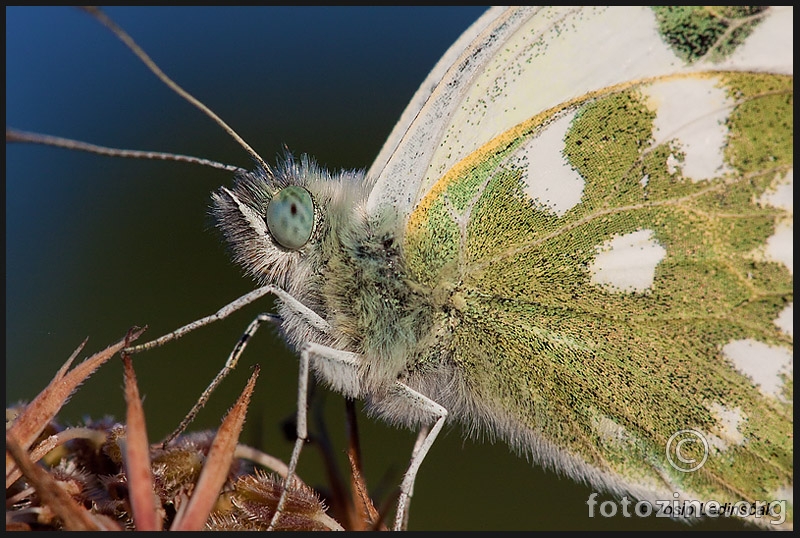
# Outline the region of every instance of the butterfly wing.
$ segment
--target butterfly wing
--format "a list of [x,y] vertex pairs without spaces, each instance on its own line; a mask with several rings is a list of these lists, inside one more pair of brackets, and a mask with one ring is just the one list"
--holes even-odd
[[[370,201],[372,212],[389,205],[408,216],[403,247],[410,274],[434,295],[446,289],[450,297],[441,304],[448,329],[446,356],[460,373],[469,403],[448,402],[464,420],[478,422],[545,464],[608,489],[631,492],[644,499],[765,502],[790,497],[793,479],[792,444],[793,278],[792,274],[793,102],[792,8],[751,9],[541,8],[497,13],[451,66],[408,127],[382,170]],[[699,437],[676,464],[668,452],[675,436],[689,430]],[[680,468],[683,461],[703,461],[699,469]]]
[[[388,179],[396,175],[399,160],[408,150],[397,152],[398,148],[405,139],[404,149],[412,143],[412,131],[422,132],[425,127],[414,120],[425,115],[421,112],[424,106],[431,101],[431,95],[451,68],[463,54],[464,49],[468,48],[486,28],[496,24],[497,19],[503,15],[505,9],[496,7],[489,10],[467,29],[439,60],[414,95],[393,129],[367,174],[371,178],[381,178],[380,184],[373,192],[373,204],[386,197],[386,191],[394,183]],[[399,158],[393,161],[392,170],[386,168],[387,164],[396,152]],[[419,167],[416,175],[420,176],[425,167]],[[410,173],[405,181],[414,183]],[[414,122],[414,129],[409,128]]]
[[430,141],[442,139],[445,129],[452,121],[461,94],[468,89],[483,67],[504,43],[504,36],[517,30],[530,15],[528,8],[510,9],[492,8],[467,29],[442,57],[422,84],[403,113],[367,174],[376,181],[368,201],[368,211],[375,213],[386,207],[394,208],[403,218],[410,213],[424,188],[420,182],[427,174],[434,151]]

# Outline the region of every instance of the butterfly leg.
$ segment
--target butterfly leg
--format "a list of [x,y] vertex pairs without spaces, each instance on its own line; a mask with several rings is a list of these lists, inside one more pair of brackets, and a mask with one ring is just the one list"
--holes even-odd
[[332,388],[350,396],[356,396],[359,392],[357,373],[357,367],[360,360],[357,354],[339,350],[311,342],[307,342],[301,349],[298,379],[298,387],[296,433],[296,440],[290,459],[288,472],[284,483],[284,487],[269,526],[267,530],[274,530],[286,503],[288,489],[293,487],[293,481],[302,448],[308,438],[307,423],[308,388],[310,362],[312,354],[315,359],[315,365],[318,369],[327,370],[328,378],[335,383]]
[[194,330],[211,323],[225,318],[241,308],[268,294],[273,294],[282,300],[285,305],[304,318],[310,327],[326,333],[331,327],[324,319],[283,290],[275,286],[267,285],[252,291],[226,305],[213,314],[192,322],[149,342],[123,349],[125,353],[131,354],[136,353],[164,345],[168,342],[177,339]]
[[[298,381],[297,420],[296,439],[290,460],[285,485],[268,530],[273,530],[284,508],[287,496],[287,489],[293,486],[292,482],[302,448],[308,437],[307,424],[308,381],[311,358],[313,356],[315,369],[325,370],[325,376],[332,384],[331,388],[347,396],[357,397],[361,394],[358,378],[359,355],[307,341],[301,350]],[[401,382],[394,382],[394,397],[401,398],[424,413],[433,416],[433,425],[422,429],[412,452],[411,460],[400,487],[401,491],[396,514],[394,529],[399,531],[405,527],[410,500],[412,496],[415,479],[420,466],[443,426],[448,413],[446,409],[434,401]]]
[[401,484],[401,490],[395,519],[394,530],[402,530],[406,529],[410,501],[413,494],[414,483],[418,471],[421,464],[442,428],[448,414],[446,409],[431,399],[400,382],[396,382],[395,386],[401,391],[402,396],[412,404],[433,417],[433,425],[423,427],[420,431],[412,453],[411,461]]
[[198,400],[173,433],[171,434],[163,441],[162,446],[166,447],[169,443],[182,433],[189,424],[193,421],[197,414],[204,406],[213,392],[222,381],[236,366],[240,357],[250,340],[255,334],[260,326],[266,322],[271,322],[279,324],[281,320],[279,316],[272,314],[262,313],[255,318],[248,326],[234,347],[225,363],[223,367],[203,392]]
[[[268,294],[273,294],[282,300],[286,306],[305,319],[310,327],[325,332],[329,329],[328,323],[321,317],[283,290],[273,286],[267,285],[252,291],[226,305],[213,314],[187,324],[154,340],[124,349],[125,353],[133,354],[160,346],[177,339],[194,330],[216,321],[222,320],[234,312]],[[260,325],[266,321],[281,322],[281,317],[269,314],[261,314],[250,324],[234,348],[223,367],[175,431],[163,442],[165,446],[183,431],[205,404],[211,393],[228,373],[235,367],[250,338],[254,335]]]

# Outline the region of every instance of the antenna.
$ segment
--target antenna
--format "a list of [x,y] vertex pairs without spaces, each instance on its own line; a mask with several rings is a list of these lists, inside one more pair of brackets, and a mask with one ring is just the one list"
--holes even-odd
[[240,144],[256,161],[267,172],[271,171],[269,166],[260,155],[253,150],[240,136],[217,115],[205,105],[181,87],[166,75],[129,35],[97,7],[88,6],[80,8],[94,17],[105,26],[119,39],[163,82],[176,93],[192,104],[213,120]]
[[[193,156],[161,152],[143,151],[106,147],[71,139],[18,130],[6,127],[6,142],[18,142],[39,144],[115,157],[149,159],[192,163],[233,172],[247,172],[243,168]],[[93,6],[82,6],[81,9],[87,12],[107,28],[135,54],[160,80],[177,94],[196,107],[220,126],[241,146],[248,152],[251,156],[266,172],[271,173],[271,168],[263,158],[214,112],[167,76],[131,37],[98,8]]]
[[173,91],[198,108],[207,116],[213,120],[238,142],[242,146],[266,171],[270,171],[270,167],[253,148],[226,123],[209,108],[167,76],[135,41],[121,28],[97,7],[91,6],[80,7],[96,19],[116,36],[146,65],[148,69]]
[[6,128],[6,142],[18,142],[39,144],[58,147],[114,157],[133,158],[187,162],[224,170],[232,172],[246,172],[246,170],[239,167],[192,156],[162,152],[142,151],[107,147],[65,138],[18,130],[11,128]]

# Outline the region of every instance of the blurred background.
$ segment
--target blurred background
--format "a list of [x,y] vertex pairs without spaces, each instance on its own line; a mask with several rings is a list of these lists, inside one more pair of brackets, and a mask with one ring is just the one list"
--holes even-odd
[[[19,144],[6,147],[6,404],[33,398],[85,337],[90,337],[81,359],[120,339],[132,325],[150,325],[141,343],[211,313],[254,287],[234,266],[208,216],[211,191],[230,182],[230,174],[193,165],[109,158],[46,147]],[[329,169],[368,167],[419,84],[450,44],[486,9],[481,7],[436,8],[109,8],[105,11],[143,47],[168,75],[216,112],[270,163],[286,146],[296,154],[308,153]],[[77,9],[8,7],[6,11],[6,125],[115,147],[184,153],[250,168],[247,154],[210,120],[165,87],[101,25]],[[506,445],[463,440],[458,424],[445,429],[422,466],[411,506],[410,529],[618,529],[687,528],[661,518],[589,518],[586,501],[592,490],[534,466],[510,452]],[[134,357],[152,441],[173,430],[220,367],[247,324],[261,311],[272,311],[270,298],[162,348]],[[242,389],[253,363],[263,366],[242,440],[288,461],[291,445],[280,426],[295,410],[297,359],[267,327],[253,339],[239,366],[215,394],[190,429],[215,428]],[[399,485],[416,435],[361,415],[360,421],[365,477],[373,490]],[[81,388],[59,416],[68,423],[85,417],[124,416],[121,366],[112,359]],[[343,398],[319,389],[329,430],[342,464],[346,466]],[[320,457],[309,447],[300,461],[299,475],[312,486],[325,483]],[[698,528],[738,527],[730,521],[711,521]]]

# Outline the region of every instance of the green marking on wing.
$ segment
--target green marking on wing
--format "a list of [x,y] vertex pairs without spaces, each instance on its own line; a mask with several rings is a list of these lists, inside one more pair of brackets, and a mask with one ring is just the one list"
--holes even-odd
[[[793,482],[792,377],[785,377],[784,400],[767,397],[723,357],[721,348],[732,341],[750,339],[793,351],[793,339],[780,331],[773,321],[793,299],[793,277],[785,265],[754,256],[788,214],[784,210],[757,202],[793,166],[793,77],[734,73],[716,75],[733,102],[726,126],[730,132],[724,155],[727,169],[712,179],[694,181],[668,165],[670,156],[682,159],[680,140],[667,140],[654,147],[653,113],[639,88],[611,93],[582,105],[564,142],[563,155],[585,181],[582,201],[560,217],[530,199],[523,189],[523,170],[507,163],[514,149],[536,136],[536,129],[496,150],[493,157],[450,184],[431,202],[425,225],[410,231],[405,239],[409,270],[424,286],[458,288],[467,304],[450,310],[452,360],[464,371],[476,398],[495,409],[504,409],[523,425],[600,469],[616,473],[630,483],[687,491],[699,498],[724,502],[772,500],[776,492]],[[668,254],[656,267],[654,285],[644,293],[612,293],[592,283],[591,265],[599,246],[613,237],[648,229]],[[725,409],[742,420],[734,426],[744,441],[713,446],[708,462],[698,473],[680,473],[669,465],[664,454],[667,441],[674,432],[691,427],[721,439],[724,428],[714,409]],[[457,217],[466,219],[466,229],[460,230]]]
[[657,6],[652,8],[656,15],[659,29],[664,39],[681,59],[691,64],[709,55],[712,61],[717,61],[729,55],[749,36],[753,29],[762,19],[758,16],[767,10],[768,6]]

